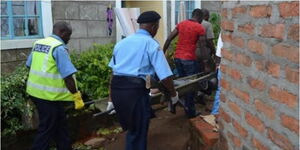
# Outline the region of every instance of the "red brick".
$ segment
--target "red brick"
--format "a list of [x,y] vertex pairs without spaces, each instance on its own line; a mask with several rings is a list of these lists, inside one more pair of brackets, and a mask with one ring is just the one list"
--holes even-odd
[[251,51],[261,55],[264,54],[264,49],[265,45],[261,42],[253,40],[249,40],[248,43],[248,49]]
[[241,48],[245,47],[244,46],[244,39],[240,37],[233,37],[232,40],[232,44]]
[[254,102],[255,104],[255,106],[258,112],[260,112],[265,113],[263,114],[269,118],[269,119],[274,120],[275,118],[275,109],[273,107],[269,106],[261,101],[261,100],[256,99]]
[[264,90],[265,89],[265,85],[263,81],[256,79],[255,79],[251,77],[249,77],[248,80],[248,84],[253,88],[260,90]]
[[225,122],[230,123],[231,122],[231,118],[221,107],[220,109],[220,118],[224,120]]
[[241,111],[239,106],[233,102],[229,101],[228,104],[230,109],[239,116],[241,115]]
[[276,86],[274,86],[274,85],[270,87],[269,91],[269,95],[272,99],[284,104],[285,104],[289,107],[293,108],[298,106],[298,101],[297,96],[293,94],[288,92],[289,91],[283,90],[281,89]]
[[224,18],[227,18],[227,13],[228,15],[227,11],[228,12],[226,8],[223,8],[221,12],[221,16]]
[[221,34],[221,37],[223,42],[227,42],[230,43],[232,40],[232,35],[230,34]]
[[239,53],[237,54],[236,55],[235,60],[238,64],[242,64],[249,67],[250,65],[251,67],[252,61],[253,60],[249,59],[251,58],[243,54]]
[[235,95],[240,99],[244,101],[245,103],[249,104],[250,98],[249,94],[246,92],[240,90],[236,88],[233,88],[232,90]]
[[295,118],[282,114],[283,115],[280,115],[281,120],[281,124],[285,127],[292,131],[293,132],[294,132],[299,135],[299,120]]
[[284,2],[279,4],[279,6],[280,16],[284,18],[295,16],[299,16],[299,2],[295,1],[296,2]]
[[243,138],[246,138],[248,135],[248,131],[237,122],[238,121],[233,120],[233,125],[235,129],[236,129]]
[[221,93],[220,96],[220,100],[225,103],[227,100],[225,95]]
[[299,62],[299,47],[296,47],[280,43],[275,45],[274,45],[272,49],[272,53],[273,55],[286,58],[291,61],[297,63]]
[[252,138],[252,142],[254,146],[255,146],[257,150],[269,150],[269,148],[268,148],[264,145],[258,140],[256,138]]
[[234,56],[231,51],[228,50],[224,48],[223,47],[221,51],[223,58],[224,58],[230,61],[233,60],[233,56]]
[[234,23],[230,21],[226,20],[225,20],[221,22],[221,26],[223,30],[232,31],[230,32],[234,31]]
[[281,148],[285,150],[293,150],[294,148],[290,141],[286,138],[286,136],[280,134],[273,130],[274,129],[269,128],[268,131],[268,136],[271,140],[272,141]]
[[299,41],[299,24],[294,24],[290,26],[288,33],[288,38],[296,41]]
[[235,69],[231,69],[230,74],[231,77],[236,80],[241,80],[242,76],[240,72],[241,71],[239,71]]
[[255,129],[260,133],[263,133],[265,129],[265,127],[263,123],[260,119],[253,115],[248,112],[247,111],[245,118],[246,116],[246,119],[247,123]]
[[229,82],[224,79],[221,79],[221,84],[220,82],[222,89],[224,89],[228,91],[230,91],[230,89],[231,87]]
[[265,64],[263,60],[260,61],[260,60],[256,61],[255,60],[256,67],[258,70],[263,71],[265,70]]
[[285,32],[285,25],[283,24],[265,24],[267,25],[263,25],[261,29],[261,34],[260,34],[262,37],[273,38],[281,39],[282,40],[284,36]]
[[192,127],[192,130],[196,131],[197,134],[200,139],[201,137],[201,141],[203,142],[203,144],[209,147],[213,146],[218,140],[218,133],[214,132],[213,129],[214,127],[208,123],[204,121],[201,117],[196,117],[192,119],[190,119],[190,123]]
[[266,66],[267,68],[267,72],[274,77],[277,77],[277,79],[280,75],[280,65],[272,62],[267,62]]
[[299,68],[297,69],[293,69],[287,66],[285,69],[286,79],[291,82],[297,84],[299,84]]
[[[221,72],[225,74],[229,74],[230,71],[230,68],[227,67],[227,65],[221,64],[221,67],[220,67],[221,68]],[[225,57],[223,56],[223,57]],[[222,50],[223,51],[223,50]],[[223,54],[222,55],[223,55]]]
[[254,25],[250,24],[247,24],[243,25],[239,25],[238,28],[239,31],[244,32],[250,35],[253,35],[254,33],[254,27],[255,29]]
[[228,136],[236,147],[241,147],[241,143],[240,139],[232,134],[233,133],[228,132]]
[[246,8],[244,7],[236,7],[232,9],[232,16],[234,17],[238,15],[239,14],[245,14],[246,12]]
[[269,6],[264,5],[260,5],[258,6],[252,6],[250,9],[250,13],[249,11],[250,16],[257,18],[268,17],[270,17],[272,12],[272,8]]

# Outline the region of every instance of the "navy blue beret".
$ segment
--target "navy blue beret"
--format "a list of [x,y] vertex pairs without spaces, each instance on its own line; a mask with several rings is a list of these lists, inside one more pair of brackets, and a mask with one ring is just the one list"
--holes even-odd
[[141,24],[142,23],[150,23],[158,21],[161,17],[157,12],[153,11],[145,11],[147,12],[143,12],[139,17],[138,16],[137,23]]

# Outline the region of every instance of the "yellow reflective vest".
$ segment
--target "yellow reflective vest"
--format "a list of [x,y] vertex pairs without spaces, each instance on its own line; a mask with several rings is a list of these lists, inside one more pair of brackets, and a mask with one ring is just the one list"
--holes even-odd
[[[39,40],[35,42],[32,51],[32,61],[31,65],[28,79],[26,92],[31,96],[46,100],[53,101],[73,101],[72,95],[67,88],[64,81],[59,72],[52,54],[54,49],[59,46],[63,45],[62,42],[52,37],[47,37],[47,38]],[[76,79],[74,78],[74,79],[76,83]]]

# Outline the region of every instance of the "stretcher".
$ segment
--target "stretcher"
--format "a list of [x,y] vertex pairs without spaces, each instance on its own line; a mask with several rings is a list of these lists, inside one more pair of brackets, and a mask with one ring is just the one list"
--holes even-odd
[[[178,78],[174,80],[174,84],[175,88],[178,93],[179,97],[180,97],[190,92],[197,92],[202,90],[206,88],[207,86],[207,82],[212,79],[216,77],[216,72],[214,72],[207,74],[203,73],[199,73],[194,75]],[[159,93],[151,94],[151,105],[160,104],[162,104],[166,102],[170,102],[170,101],[170,96],[166,88],[159,82],[151,78],[150,84],[150,88],[153,89],[159,89]],[[104,98],[104,99],[90,101],[84,103],[88,105],[93,104],[95,104],[95,107],[101,111],[98,113],[93,114],[93,117],[95,117],[107,114],[108,114],[115,109],[106,110],[108,98]],[[174,113],[174,111],[176,112],[175,108],[169,108],[170,112]],[[169,104],[168,106],[170,107],[170,103]]]

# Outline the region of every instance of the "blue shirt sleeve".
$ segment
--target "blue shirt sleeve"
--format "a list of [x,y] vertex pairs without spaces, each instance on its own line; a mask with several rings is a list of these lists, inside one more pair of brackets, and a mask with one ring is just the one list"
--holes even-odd
[[31,52],[27,59],[26,64],[26,66],[30,68],[31,67],[32,59],[32,52]]
[[155,44],[155,47],[148,51],[149,56],[150,60],[151,63],[159,79],[162,80],[172,75],[174,75],[173,74],[168,63],[164,54],[162,50],[160,49],[158,44]]
[[56,48],[55,48],[53,52],[53,56],[56,62],[58,70],[63,78],[64,78],[76,72],[77,72],[77,70],[72,63],[70,58],[69,55],[68,51],[67,51],[65,46],[60,46]]

